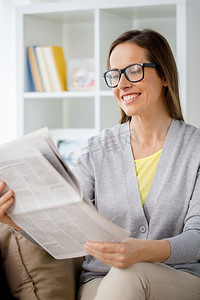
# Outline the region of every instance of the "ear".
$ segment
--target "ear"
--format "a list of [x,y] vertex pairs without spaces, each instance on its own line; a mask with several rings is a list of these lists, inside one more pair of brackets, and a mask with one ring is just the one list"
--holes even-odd
[[164,77],[162,81],[164,87],[167,87],[168,85],[168,83],[165,77]]

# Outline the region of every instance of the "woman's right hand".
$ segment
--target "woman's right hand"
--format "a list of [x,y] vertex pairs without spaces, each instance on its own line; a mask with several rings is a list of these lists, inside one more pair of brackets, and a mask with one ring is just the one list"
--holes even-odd
[[15,224],[12,220],[11,218],[6,215],[6,212],[11,205],[13,204],[14,200],[14,192],[11,190],[6,191],[8,192],[2,193],[6,186],[6,184],[4,181],[0,181],[0,194],[2,194],[1,196],[0,197],[0,222],[7,224],[12,227],[16,229],[17,231],[21,231],[22,229]]

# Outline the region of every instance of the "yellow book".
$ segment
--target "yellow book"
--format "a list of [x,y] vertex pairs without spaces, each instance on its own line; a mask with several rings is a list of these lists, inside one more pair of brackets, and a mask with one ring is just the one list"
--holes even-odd
[[52,51],[55,64],[57,72],[58,75],[61,88],[62,91],[66,91],[67,90],[66,77],[66,70],[67,70],[65,58],[63,48],[59,46],[50,46]]

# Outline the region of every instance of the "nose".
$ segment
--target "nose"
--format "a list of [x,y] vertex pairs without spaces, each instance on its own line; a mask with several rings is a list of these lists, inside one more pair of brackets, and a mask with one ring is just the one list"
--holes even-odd
[[132,83],[126,79],[126,78],[124,74],[125,73],[122,73],[118,84],[118,88],[122,90],[129,88],[132,86]]

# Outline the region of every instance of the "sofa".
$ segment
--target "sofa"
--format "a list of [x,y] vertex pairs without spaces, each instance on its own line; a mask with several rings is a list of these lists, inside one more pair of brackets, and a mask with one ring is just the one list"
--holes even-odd
[[[1,260],[0,271],[1,299],[10,300],[8,299],[31,300],[75,300],[76,297],[77,283],[81,270],[81,266],[84,258],[78,258],[57,260],[44,250],[31,243],[7,225],[0,223],[0,256]],[[5,296],[1,296],[3,291]]]

